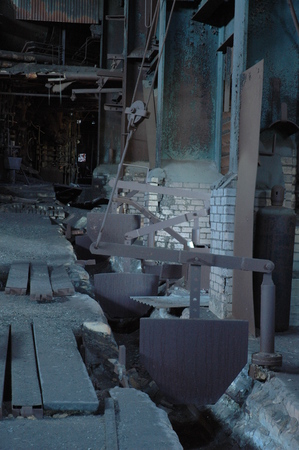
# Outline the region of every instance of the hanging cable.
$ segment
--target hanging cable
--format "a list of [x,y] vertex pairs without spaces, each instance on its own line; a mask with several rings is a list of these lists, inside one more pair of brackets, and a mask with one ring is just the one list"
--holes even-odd
[[146,109],[147,109],[150,100],[151,94],[152,96],[154,86],[154,82],[156,78],[158,71],[160,61],[163,53],[167,35],[169,30],[170,23],[172,18],[172,16],[176,2],[176,0],[173,0],[173,2],[166,29],[163,41],[161,47],[161,51],[160,51],[157,63],[155,70],[151,87],[147,101],[145,105]]
[[143,54],[143,58],[141,64],[138,75],[135,85],[133,94],[132,99],[132,103],[134,102],[137,91],[137,90],[142,72],[143,67],[145,62],[146,56],[146,54],[148,50],[151,39],[153,27],[155,23],[155,19],[160,6],[160,0],[158,0],[155,10],[153,18],[152,23],[151,29],[148,35],[148,36],[145,49]]
[[116,189],[118,180],[119,180],[124,160],[129,143],[131,138],[133,134],[133,130],[132,128],[127,136],[126,143],[122,156],[121,160],[118,167],[118,171],[116,175],[115,181],[113,186],[112,189],[107,207],[105,213],[100,229],[95,246],[97,249],[101,240],[103,231],[105,226],[108,214],[110,210],[113,199]]
[[[153,91],[154,82],[156,78],[160,61],[163,53],[164,47],[170,24],[176,0],[173,0],[173,2],[166,29],[163,41],[155,70],[151,88],[146,105],[143,104],[143,108],[139,110],[137,106],[137,112],[135,105],[140,102],[134,102],[142,71],[151,37],[151,32],[149,33],[142,61],[136,82],[132,100],[131,108],[128,108],[129,120],[127,129],[128,131],[125,147],[123,151],[116,176],[102,223],[100,229],[94,248],[98,248],[106,223],[107,219],[120,176],[125,157],[128,149],[129,143],[132,137],[133,133],[136,129],[138,124],[146,115],[148,104]],[[159,0],[156,6],[152,22],[152,28],[154,25],[158,9],[161,0]]]

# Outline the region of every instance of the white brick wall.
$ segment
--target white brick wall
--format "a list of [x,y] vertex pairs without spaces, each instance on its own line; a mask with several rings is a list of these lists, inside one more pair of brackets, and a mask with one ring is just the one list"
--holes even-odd
[[[211,234],[211,253],[226,255],[233,255],[234,231],[235,206],[236,200],[236,189],[232,188],[221,189],[213,190],[211,194],[210,212]],[[210,310],[220,318],[225,318],[231,316],[232,306],[232,270],[212,267],[210,278]]]

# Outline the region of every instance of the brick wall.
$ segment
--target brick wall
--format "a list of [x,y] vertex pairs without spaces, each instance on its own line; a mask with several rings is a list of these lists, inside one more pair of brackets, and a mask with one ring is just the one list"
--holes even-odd
[[[211,253],[226,255],[233,255],[234,234],[235,205],[236,201],[236,189],[232,188],[212,190],[210,208],[211,236]],[[233,274],[232,270],[212,267],[210,278],[210,310],[220,318],[225,318],[230,316],[232,309],[232,278]]]

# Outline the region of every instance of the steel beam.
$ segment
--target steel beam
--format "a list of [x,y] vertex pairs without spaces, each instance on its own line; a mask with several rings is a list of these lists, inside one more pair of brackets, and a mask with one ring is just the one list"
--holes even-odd
[[250,258],[237,257],[226,255],[218,255],[205,253],[201,253],[200,249],[178,250],[174,250],[155,247],[154,248],[137,245],[128,245],[103,242],[102,241],[97,245],[93,242],[90,247],[90,251],[92,254],[103,255],[111,255],[120,256],[138,259],[153,260],[168,262],[185,263],[199,265],[213,266],[244,271],[250,271],[266,273],[271,273],[274,268],[274,264],[269,260]]

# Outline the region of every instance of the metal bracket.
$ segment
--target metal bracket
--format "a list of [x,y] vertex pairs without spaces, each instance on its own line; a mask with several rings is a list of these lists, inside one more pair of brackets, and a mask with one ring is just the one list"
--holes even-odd
[[128,130],[131,129],[136,129],[138,124],[140,124],[144,119],[149,117],[150,113],[147,110],[145,104],[140,100],[136,100],[131,106],[126,108],[125,112],[128,116]]

